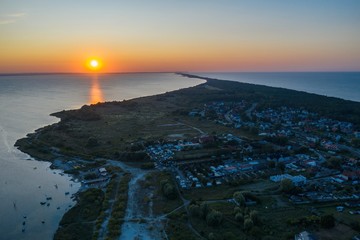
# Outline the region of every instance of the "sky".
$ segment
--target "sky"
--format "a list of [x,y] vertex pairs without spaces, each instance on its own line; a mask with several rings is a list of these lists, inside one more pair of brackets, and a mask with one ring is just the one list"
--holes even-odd
[[133,0],[129,1],[117,0],[63,0],[59,1],[41,0],[0,0],[0,73],[59,72],[87,72],[85,61],[94,57],[102,60],[102,72],[186,71],[191,72],[264,71],[360,71],[360,1],[356,0],[204,0]]

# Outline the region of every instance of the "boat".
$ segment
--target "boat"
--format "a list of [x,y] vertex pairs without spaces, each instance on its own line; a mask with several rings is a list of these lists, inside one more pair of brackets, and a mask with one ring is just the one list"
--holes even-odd
[[65,192],[65,195],[69,195],[69,192]]
[[47,197],[46,200],[52,200],[52,197]]
[[40,202],[41,205],[45,205],[47,203],[45,202]]
[[50,203],[47,203],[48,208],[50,205]]

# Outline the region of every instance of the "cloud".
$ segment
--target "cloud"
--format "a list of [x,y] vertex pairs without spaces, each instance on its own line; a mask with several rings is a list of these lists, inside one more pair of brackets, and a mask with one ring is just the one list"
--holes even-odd
[[20,13],[15,13],[6,15],[7,17],[14,18],[18,18],[23,17],[27,14],[24,12],[18,12]]
[[10,24],[15,22],[15,20],[0,20],[0,25],[5,25]]
[[1,16],[0,17],[0,25],[5,25],[14,23],[21,18],[27,15],[26,14],[25,12],[17,12],[19,13],[14,13]]

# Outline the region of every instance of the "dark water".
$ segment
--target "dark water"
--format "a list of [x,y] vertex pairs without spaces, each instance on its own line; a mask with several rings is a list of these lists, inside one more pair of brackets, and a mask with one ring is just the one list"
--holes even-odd
[[[56,171],[49,169],[50,163],[33,160],[13,147],[15,141],[38,128],[58,121],[58,119],[49,116],[49,114],[60,110],[78,108],[85,104],[107,101],[120,100],[157,94],[177,89],[196,85],[204,81],[194,79],[184,78],[174,74],[117,74],[96,76],[86,75],[43,75],[21,76],[0,76],[0,214],[0,239],[51,239],[63,214],[69,206],[74,204],[70,197],[79,189],[81,184],[71,181],[71,176],[60,176],[61,171]],[[40,202],[51,196],[50,207],[40,205]],[[64,195],[68,190],[71,195]],[[24,227],[25,233],[21,232]],[[45,224],[40,223],[45,220]]]
[[293,73],[196,73],[196,75],[225,80],[230,80],[248,83],[251,83],[269,86],[285,88],[334,97],[360,102],[360,72],[319,72],[297,73],[291,72]]

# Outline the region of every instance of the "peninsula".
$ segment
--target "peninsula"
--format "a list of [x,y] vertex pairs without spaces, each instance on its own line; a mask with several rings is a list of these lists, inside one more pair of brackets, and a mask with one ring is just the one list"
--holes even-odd
[[84,188],[77,195],[77,204],[64,215],[54,239],[119,239],[137,238],[159,239],[293,239],[303,234],[315,235],[324,239],[350,239],[360,232],[360,103],[284,89],[215,79],[203,78],[188,74],[181,74],[185,77],[204,79],[204,83],[197,86],[157,95],[118,102],[110,102],[86,105],[77,110],[61,111],[51,115],[61,118],[59,122],[39,129],[16,142],[16,146],[22,151],[39,160],[50,161],[53,168],[59,168],[81,180]]

